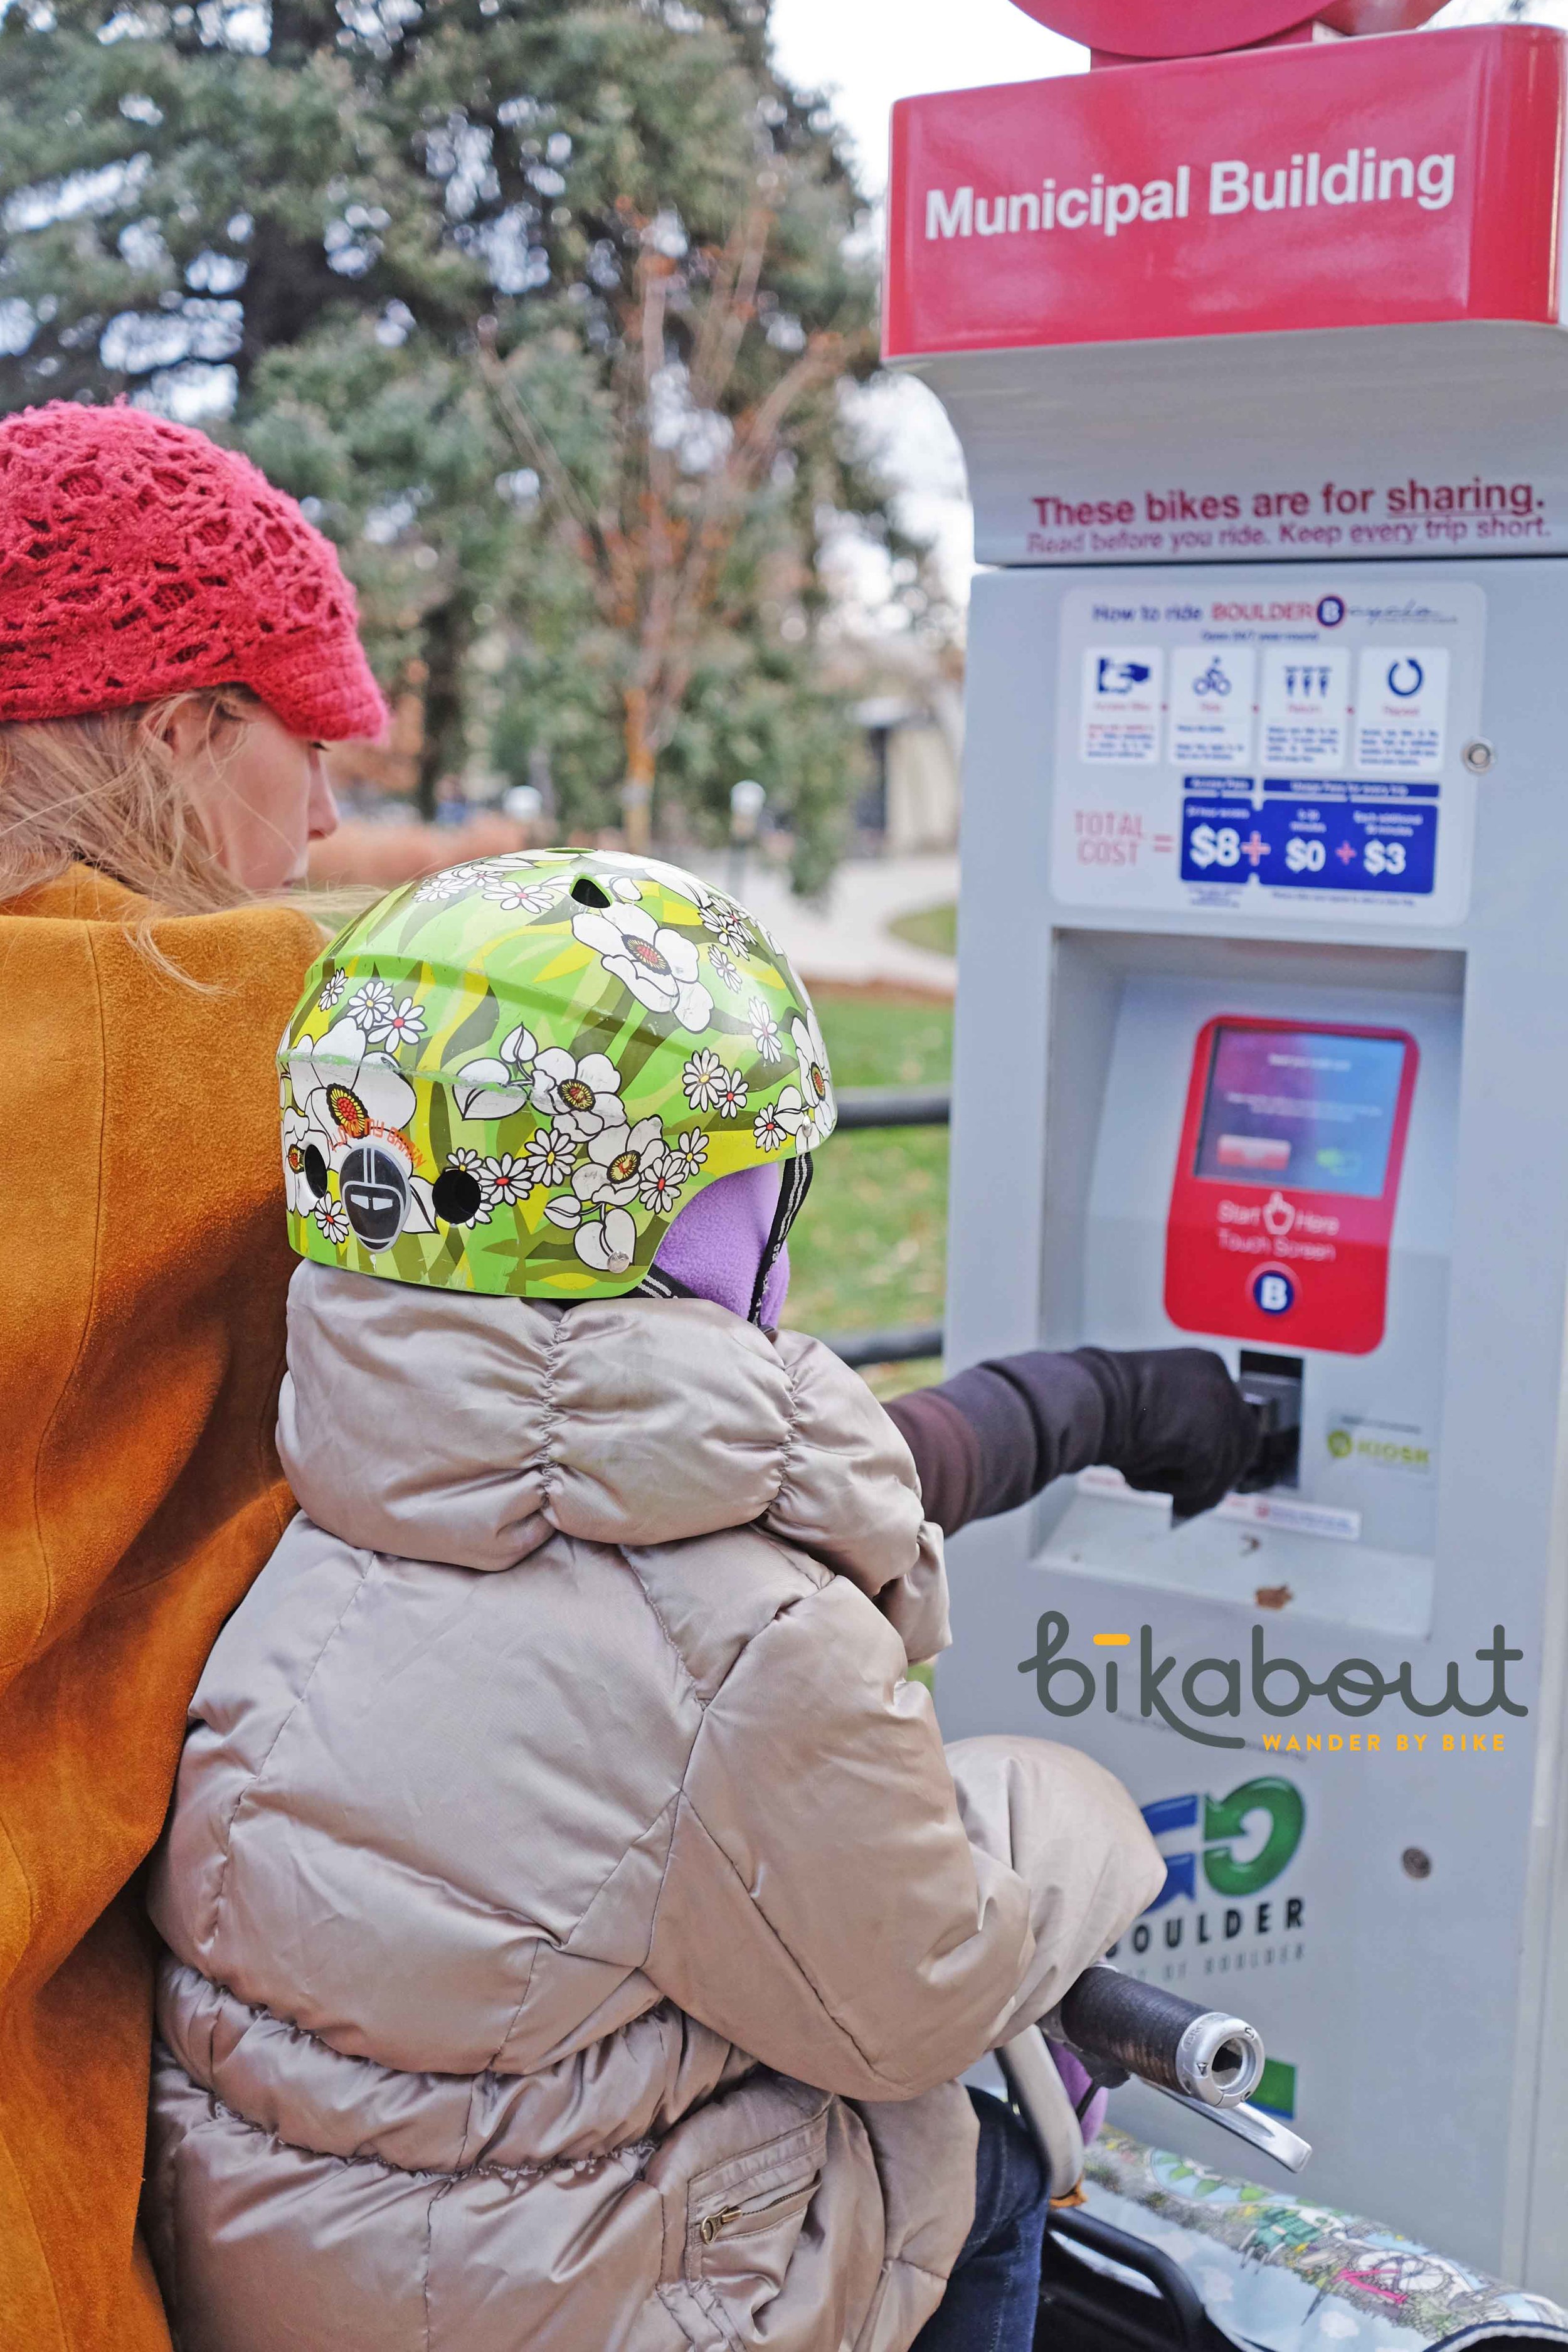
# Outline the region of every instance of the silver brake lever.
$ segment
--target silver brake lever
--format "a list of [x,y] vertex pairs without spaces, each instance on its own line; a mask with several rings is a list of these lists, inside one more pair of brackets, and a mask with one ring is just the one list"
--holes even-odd
[[1310,2145],[1279,2121],[1247,2102],[1226,2106],[1213,2105],[1147,2081],[1144,2085],[1206,2121],[1237,2137],[1296,2174],[1301,2172],[1311,2156]]

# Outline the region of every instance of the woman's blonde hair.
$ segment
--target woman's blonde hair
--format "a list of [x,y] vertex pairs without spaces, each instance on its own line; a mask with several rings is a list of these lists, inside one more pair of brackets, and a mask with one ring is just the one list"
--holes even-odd
[[378,895],[370,889],[253,892],[228,873],[204,832],[197,810],[181,785],[168,734],[169,715],[182,703],[195,704],[205,716],[205,745],[220,761],[238,750],[246,730],[267,706],[246,688],[235,685],[186,691],[126,709],[68,719],[0,724],[0,904],[56,877],[79,862],[123,884],[144,902],[130,931],[140,951],[167,974],[193,987],[203,986],[164,955],[153,932],[160,919],[216,912],[243,905],[290,905],[312,916],[327,937]]
[[206,913],[248,902],[252,895],[225,870],[204,832],[195,809],[180,785],[166,722],[180,703],[192,702],[204,709],[207,745],[216,751],[231,729],[235,745],[264,706],[245,688],[222,686],[84,717],[0,724],[0,902],[57,877],[74,863],[82,863],[119,881],[149,902],[148,925],[158,916]]

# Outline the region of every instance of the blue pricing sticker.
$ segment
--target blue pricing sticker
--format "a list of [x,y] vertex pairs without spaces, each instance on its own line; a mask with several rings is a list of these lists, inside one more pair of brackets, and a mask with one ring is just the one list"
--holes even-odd
[[1266,862],[1277,863],[1268,809],[1254,811],[1248,785],[1241,794],[1225,795],[1213,789],[1212,780],[1192,778],[1184,798],[1181,872],[1183,881],[1240,884],[1258,877]]
[[1205,791],[1189,791],[1184,801],[1181,872],[1184,881],[1243,883],[1254,879],[1266,887],[1425,896],[1434,888],[1438,817],[1436,800],[1363,792],[1343,783],[1321,787],[1267,788],[1270,794],[1258,810]]

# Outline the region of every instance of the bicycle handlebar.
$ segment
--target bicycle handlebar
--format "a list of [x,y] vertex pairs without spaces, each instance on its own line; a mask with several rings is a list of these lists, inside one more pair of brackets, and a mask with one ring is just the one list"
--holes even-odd
[[1080,2058],[1096,2081],[1113,2088],[1132,2076],[1257,2147],[1294,2173],[1310,2158],[1310,2146],[1285,2125],[1249,2102],[1262,2077],[1265,2057],[1261,2037],[1251,2024],[1225,2011],[1209,2010],[1101,1963],[1089,1969],[1068,1990],[1054,2011],[996,2053],[1013,2096],[1027,2117],[1058,2179],[1076,2181],[1083,2156],[1077,2117],[1046,2046],[1047,2040],[1064,2044]]
[[1205,2009],[1175,1994],[1129,1977],[1109,1965],[1091,1966],[1072,1986],[1046,2026],[1048,2038],[1060,2039],[1099,2073],[1110,2067],[1214,2107],[1233,2107],[1249,2099],[1261,2079],[1265,2055],[1260,2035],[1248,2022],[1226,2012]]

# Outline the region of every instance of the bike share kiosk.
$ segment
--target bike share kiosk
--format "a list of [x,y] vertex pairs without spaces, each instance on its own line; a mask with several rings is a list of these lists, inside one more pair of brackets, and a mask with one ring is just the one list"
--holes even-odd
[[[1564,37],[1520,26],[1326,38],[1284,0],[1039,0],[1038,15],[1122,59],[1083,77],[907,100],[895,111],[887,350],[942,398],[965,447],[976,519],[960,935],[948,1348],[952,1365],[1027,1347],[1214,1345],[1240,1376],[1268,1432],[1257,1489],[1190,1523],[1095,1472],[954,1544],[955,1645],[938,1679],[944,1731],[1026,1730],[1080,1743],[1127,1780],[1169,1857],[1165,1890],[1115,1956],[1122,1968],[1256,2020],[1272,2061],[1261,2096],[1315,2144],[1309,2195],[1373,2216],[1542,2294],[1568,2294],[1568,1885],[1564,1794],[1568,1310],[1568,347],[1561,282]],[[1149,2094],[1128,2091],[1112,2111],[1139,2136],[1223,2166],[1227,2151]],[[1191,47],[1267,42],[1242,53],[1138,62],[1175,15]]]

